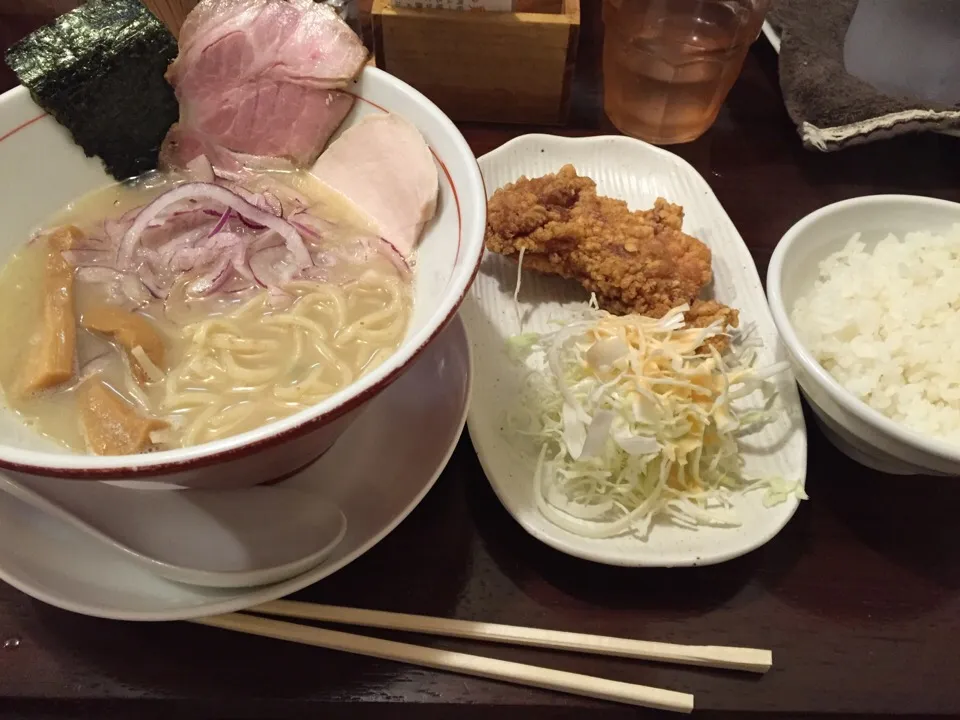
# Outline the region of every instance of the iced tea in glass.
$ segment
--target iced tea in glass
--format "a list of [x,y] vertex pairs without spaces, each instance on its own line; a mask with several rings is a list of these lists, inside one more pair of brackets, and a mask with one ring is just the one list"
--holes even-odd
[[670,144],[690,141],[702,135],[713,123],[725,98],[741,70],[747,51],[759,34],[770,0],[604,0],[604,104],[607,115],[621,132],[657,144]]

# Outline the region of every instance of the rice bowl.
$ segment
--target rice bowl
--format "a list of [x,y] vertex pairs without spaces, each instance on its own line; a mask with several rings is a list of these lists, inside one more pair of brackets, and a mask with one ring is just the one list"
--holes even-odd
[[891,234],[868,252],[858,235],[820,264],[820,275],[810,292],[797,299],[790,316],[802,340],[821,364],[847,389],[879,412],[920,433],[960,444],[960,374],[949,358],[952,347],[960,344],[960,237],[960,224],[942,235],[926,232],[909,233],[901,239]]
[[[900,300],[900,311],[910,318],[910,307],[933,318],[929,305],[937,302],[925,293],[925,301],[905,289],[916,282],[909,269],[921,274],[930,268],[917,270],[912,263],[890,270],[889,278],[870,284],[862,293],[854,278],[855,271],[837,265],[875,262],[877,269],[900,251],[888,236],[903,238],[912,233],[924,233],[911,239],[942,245],[954,242],[953,237],[937,241],[925,234],[949,236],[960,221],[960,204],[935,199],[903,195],[882,195],[852,199],[824,207],[799,221],[786,233],[773,254],[767,276],[768,298],[775,322],[789,352],[799,384],[831,441],[856,461],[882,471],[899,474],[960,474],[960,442],[945,439],[953,426],[949,420],[940,431],[916,404],[916,390],[894,389],[889,361],[878,375],[872,362],[864,362],[860,355],[897,356],[896,347],[907,347],[914,335],[873,344],[869,333],[850,345],[857,332],[839,329],[844,323],[874,327],[866,314],[876,313],[878,305],[858,319],[855,300],[863,294],[895,299],[899,293],[911,296]],[[811,305],[808,297],[821,277],[821,263],[831,257],[825,292]],[[947,270],[940,286],[946,294],[956,285],[956,278]],[[863,399],[879,387],[874,407]],[[840,380],[818,361],[818,356],[839,375]],[[884,414],[885,402],[892,397],[890,415]],[[933,323],[941,335],[950,331]],[[840,356],[848,367],[838,370]],[[883,321],[888,327],[894,318],[886,316]],[[937,330],[930,330],[926,337],[937,337]],[[914,409],[905,414],[900,405]],[[871,255],[879,245],[880,256]],[[847,255],[836,255],[847,247]],[[840,338],[848,347],[840,349]]]

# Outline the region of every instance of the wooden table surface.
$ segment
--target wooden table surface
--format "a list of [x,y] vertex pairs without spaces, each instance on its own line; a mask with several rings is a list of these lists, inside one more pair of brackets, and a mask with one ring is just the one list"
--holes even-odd
[[[766,677],[756,677],[430,639],[429,644],[693,692],[700,717],[909,716],[960,716],[960,483],[949,479],[888,477],[858,466],[837,452],[810,424],[809,497],[783,532],[765,547],[721,566],[672,570],[630,570],[591,565],[553,551],[524,533],[494,498],[466,435],[433,492],[393,534],[342,572],[296,596],[305,600],[679,642],[772,647],[776,665]],[[0,587],[0,717],[193,718],[316,718],[349,713],[359,717],[420,718],[440,717],[522,719],[638,716],[634,709],[254,638],[183,624],[131,624],[91,619],[52,609],[5,586]],[[829,202],[870,193],[903,192],[960,200],[960,141],[938,135],[916,136],[824,155],[803,150],[784,110],[778,84],[776,55],[762,40],[755,47],[715,126],[699,141],[673,149],[703,173],[750,247],[762,276],[777,240],[796,219]],[[612,132],[599,107],[597,17],[586,11],[573,117],[567,135]],[[462,130],[478,156],[533,128],[468,125]],[[30,28],[3,11],[0,0],[0,34],[21,34]]]

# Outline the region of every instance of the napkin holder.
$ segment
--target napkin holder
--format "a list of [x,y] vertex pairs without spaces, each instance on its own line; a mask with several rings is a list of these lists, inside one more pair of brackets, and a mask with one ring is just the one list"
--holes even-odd
[[447,10],[395,8],[389,0],[374,0],[371,13],[376,65],[415,87],[434,102],[455,121],[479,121],[527,124],[560,125],[566,122],[580,26],[580,0],[562,0],[561,12],[462,12]]

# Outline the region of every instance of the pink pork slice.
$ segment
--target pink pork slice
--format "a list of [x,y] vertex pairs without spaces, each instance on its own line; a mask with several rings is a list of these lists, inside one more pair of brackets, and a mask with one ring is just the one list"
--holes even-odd
[[433,155],[418,130],[406,120],[394,114],[379,114],[366,117],[345,131],[330,145],[313,166],[312,173],[332,189],[342,194],[374,221],[381,236],[395,247],[402,256],[409,257],[415,248],[425,225],[436,213],[438,186],[438,175]]
[[202,0],[185,19],[179,39],[179,55],[167,70],[167,78],[176,91],[180,106],[180,120],[173,132],[192,137],[192,144],[183,143],[175,164],[186,164],[207,145],[249,155],[287,158],[302,167],[312,163],[351,108],[354,97],[340,91],[360,72],[368,54],[357,35],[329,8],[309,0]]

